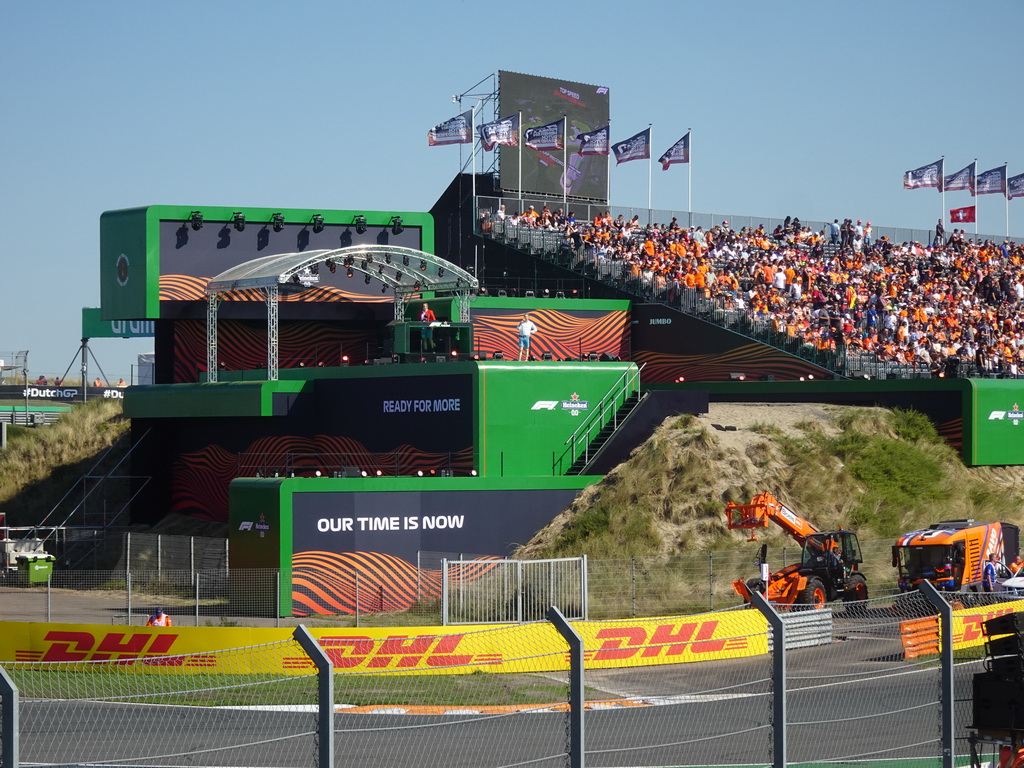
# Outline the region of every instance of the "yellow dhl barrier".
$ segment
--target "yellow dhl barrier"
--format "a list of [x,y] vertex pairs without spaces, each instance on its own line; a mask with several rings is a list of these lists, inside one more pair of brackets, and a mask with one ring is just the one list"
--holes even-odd
[[[291,638],[294,630],[282,628],[115,628],[99,625],[0,622],[0,662],[121,662],[120,669],[139,659],[143,668],[152,672],[253,674],[258,673],[311,674],[314,665],[295,644],[282,642]],[[327,628],[311,630],[339,672],[467,673],[472,672],[542,672],[568,669],[566,645],[549,623],[466,628],[432,627],[343,629]],[[609,622],[574,622],[573,626],[583,638],[588,669],[671,664],[767,654],[766,622],[757,611],[748,610],[690,616]]]
[[[1017,601],[972,608],[958,608],[953,610],[953,648],[957,650],[983,645],[986,639],[983,629],[984,621],[1016,611],[1024,611],[1024,607]],[[937,615],[900,622],[901,634],[905,657],[909,659],[924,655],[939,654],[941,633]]]

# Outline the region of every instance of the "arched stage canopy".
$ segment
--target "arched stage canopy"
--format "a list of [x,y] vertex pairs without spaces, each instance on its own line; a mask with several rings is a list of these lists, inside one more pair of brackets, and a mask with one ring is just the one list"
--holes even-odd
[[404,306],[409,296],[424,291],[453,295],[457,298],[460,322],[469,322],[469,297],[478,293],[479,281],[460,267],[435,255],[405,247],[381,245],[359,245],[339,249],[268,255],[242,263],[210,279],[206,289],[208,303],[207,314],[207,347],[208,381],[217,381],[217,314],[222,294],[240,290],[258,290],[264,295],[268,312],[268,351],[267,370],[268,380],[276,380],[278,376],[278,299],[281,293],[300,292],[319,283],[320,268],[341,268],[361,273],[379,281],[394,291],[394,318],[399,321],[404,320]]

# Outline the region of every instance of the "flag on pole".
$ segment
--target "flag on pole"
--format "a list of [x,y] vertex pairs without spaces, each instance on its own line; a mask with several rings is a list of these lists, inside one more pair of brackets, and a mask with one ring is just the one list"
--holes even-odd
[[941,190],[942,180],[943,159],[930,164],[911,171],[907,171],[904,176],[904,189],[912,189],[934,187]]
[[999,193],[1001,194],[1006,192],[1007,184],[1007,167],[1004,165],[979,174],[976,180],[976,191],[978,195],[985,194]]
[[472,143],[472,109],[437,125],[428,132],[428,146]]
[[580,147],[579,154],[582,156],[597,155],[608,155],[610,151],[609,146],[610,133],[609,132],[610,126],[606,126],[595,131],[578,134],[577,139],[580,143]]
[[950,221],[954,223],[972,223],[976,221],[976,206],[969,206],[950,210]]
[[669,148],[658,160],[662,165],[663,171],[668,170],[671,164],[682,163],[689,163],[690,159],[689,153],[690,149],[690,131]]
[[1006,195],[1008,200],[1017,197],[1024,197],[1024,174],[1021,174],[1007,179],[1007,184]]
[[976,160],[966,167],[955,173],[944,177],[943,185],[939,188],[942,191],[970,190],[973,195],[976,172]]
[[490,123],[486,123],[478,127],[478,131],[483,149],[487,151],[492,151],[496,145],[518,146],[519,140],[519,115],[515,114]]
[[564,139],[563,130],[564,118],[551,123],[524,130],[524,145],[530,148],[540,150],[560,150],[564,148]]
[[612,150],[615,155],[618,164],[637,159],[646,159],[650,158],[650,127],[621,142],[612,145]]

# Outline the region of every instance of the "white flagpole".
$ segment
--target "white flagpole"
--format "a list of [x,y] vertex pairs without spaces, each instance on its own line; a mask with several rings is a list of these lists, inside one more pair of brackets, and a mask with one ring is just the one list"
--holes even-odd
[[611,207],[610,189],[611,175],[611,167],[610,163],[611,153],[611,144],[610,140],[611,136],[610,129],[610,119],[609,121],[606,139],[606,148],[607,150],[605,154],[606,160],[606,206]]
[[692,225],[692,176],[692,129],[688,129],[687,150],[688,156],[687,160],[688,170],[688,209],[689,217],[688,227]]
[[522,214],[522,154],[524,135],[522,120],[522,112],[518,112],[518,128],[517,128],[519,140],[518,141],[518,158],[519,162],[518,177],[519,214]]
[[563,134],[562,138],[563,142],[563,216],[567,215],[567,189],[569,182],[569,169],[567,159],[567,147],[568,143],[567,128],[567,115],[563,115]]
[[475,129],[475,118],[476,106],[471,107],[471,118],[472,160],[471,164],[472,178],[472,199],[474,223],[474,227],[476,226],[477,210],[476,195],[476,147],[477,143]]
[[1008,162],[1004,162],[1004,197],[1005,209],[1004,213],[1005,231],[1004,237],[1008,240],[1008,202],[1009,198],[1008,193],[1009,193],[1008,184]]
[[944,154],[940,159],[940,166],[938,179],[941,199],[940,204],[940,219],[944,220],[946,215],[945,200],[944,177]]
[[648,183],[648,226],[652,226],[652,170],[653,156],[651,151],[652,139],[652,124],[649,124],[648,139],[648,148],[647,146],[649,164]]
[[975,235],[977,240],[978,230],[978,213],[980,207],[978,203],[977,186],[976,177],[977,179],[977,158],[975,158],[973,163],[972,186],[972,195],[974,199],[975,211]]

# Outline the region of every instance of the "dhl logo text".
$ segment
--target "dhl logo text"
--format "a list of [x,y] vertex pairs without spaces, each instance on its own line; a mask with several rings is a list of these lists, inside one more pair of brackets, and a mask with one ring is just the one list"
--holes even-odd
[[962,617],[962,632],[953,631],[953,642],[955,646],[964,643],[976,643],[987,639],[982,627],[986,621],[1012,612],[1011,609],[1006,609],[978,615],[967,615]]
[[[437,668],[470,665],[493,665],[502,663],[502,654],[460,654],[455,652],[465,635],[456,634],[443,636],[396,636],[380,639],[358,636],[335,637],[327,636],[319,638],[319,643],[337,669],[350,669],[358,667],[370,669],[409,669],[421,667]],[[285,669],[305,668],[312,665],[312,661],[304,657],[287,657],[282,661]]]
[[650,635],[644,627],[606,627],[596,633],[595,640],[603,641],[597,649],[585,652],[585,658],[596,661],[631,659],[635,657],[648,658],[661,656],[698,655],[718,653],[748,648],[749,640],[745,637],[713,639],[719,622],[715,620],[677,624],[659,625]]
[[207,654],[196,654],[173,656],[166,655],[180,635],[173,633],[138,633],[114,632],[98,635],[84,631],[61,631],[55,630],[47,633],[43,640],[47,647],[42,651],[15,651],[17,661],[65,662],[114,660],[127,663],[137,660],[146,665],[163,666],[209,667],[217,665],[215,657]]

